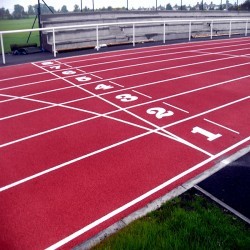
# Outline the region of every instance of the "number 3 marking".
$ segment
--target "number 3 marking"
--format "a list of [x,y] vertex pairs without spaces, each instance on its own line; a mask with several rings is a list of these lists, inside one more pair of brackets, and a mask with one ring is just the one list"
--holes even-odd
[[170,116],[174,115],[174,112],[170,111],[165,112],[167,111],[163,108],[157,107],[155,108],[151,108],[147,110],[147,113],[150,114],[156,115],[156,118],[161,119],[161,118]]
[[129,102],[137,100],[139,98],[137,96],[133,96],[130,94],[120,94],[122,95],[118,95],[117,94],[116,99],[120,99],[120,101],[125,102]]

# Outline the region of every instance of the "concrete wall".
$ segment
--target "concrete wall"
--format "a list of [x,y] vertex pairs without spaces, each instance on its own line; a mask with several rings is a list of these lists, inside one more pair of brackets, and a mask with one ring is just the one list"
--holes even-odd
[[[172,39],[188,38],[189,30],[189,22],[168,23],[167,21],[172,20],[184,20],[215,19],[246,18],[250,19],[250,12],[205,11],[201,12],[179,11],[121,11],[113,12],[70,13],[68,14],[47,14],[41,16],[42,27],[54,27],[69,26],[87,24],[97,24],[129,22],[152,21],[166,21],[165,29],[166,33],[165,40]],[[96,27],[85,28],[71,29],[56,31],[56,47],[57,51],[64,50],[77,49],[87,47],[96,47]],[[132,43],[133,31],[132,26],[127,24],[118,24],[114,26],[103,26],[99,27],[99,44]],[[136,42],[155,41],[163,40],[163,23],[155,24],[137,24],[135,28],[135,34]],[[210,21],[202,21],[197,23],[192,23],[192,37],[201,36],[206,36],[210,35]],[[213,25],[214,35],[223,35],[229,32],[229,21],[215,22]],[[43,32],[43,40],[44,48],[52,52],[52,47],[53,39],[51,31]],[[232,23],[232,33],[240,33],[244,35],[246,24],[245,22]],[[250,30],[250,20],[247,28]]]

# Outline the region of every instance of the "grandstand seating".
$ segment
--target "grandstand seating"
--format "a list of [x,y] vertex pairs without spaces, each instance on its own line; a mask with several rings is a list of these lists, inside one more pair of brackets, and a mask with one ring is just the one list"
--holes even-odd
[[[165,33],[165,40],[175,39],[188,38],[189,30],[189,22],[168,23],[167,20],[192,19],[198,19],[235,18],[250,18],[249,12],[227,12],[211,11],[207,12],[173,11],[113,11],[111,12],[88,12],[78,13],[56,14],[47,14],[41,16],[41,23],[43,28],[81,25],[86,24],[90,24],[120,23],[113,26],[108,25],[98,27],[98,34],[99,44],[105,44],[109,45],[129,43],[133,43],[133,26],[130,24],[119,24],[126,22],[155,21],[161,21],[166,20]],[[96,46],[96,26],[90,27],[61,29],[55,31],[56,51],[77,49]],[[135,24],[135,42],[141,42],[154,41],[163,40],[163,23],[154,23],[150,24]],[[192,37],[209,35],[211,22],[201,22],[192,23]],[[53,52],[53,35],[52,30],[42,32],[43,48],[49,51]],[[214,35],[228,34],[229,25],[228,21],[213,24]],[[245,22],[232,23],[232,28],[234,32],[239,32],[244,33],[245,27]]]

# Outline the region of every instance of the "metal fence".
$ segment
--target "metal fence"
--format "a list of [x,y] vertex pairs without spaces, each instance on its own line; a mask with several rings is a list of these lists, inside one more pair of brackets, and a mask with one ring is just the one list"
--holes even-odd
[[129,22],[122,22],[99,24],[76,25],[72,26],[65,26],[45,28],[31,29],[16,30],[6,31],[0,31],[0,37],[2,53],[2,60],[3,64],[6,64],[4,49],[4,35],[7,34],[27,32],[36,31],[42,32],[43,31],[52,31],[53,37],[53,54],[55,58],[57,54],[56,45],[56,31],[62,30],[73,29],[87,28],[91,27],[91,28],[95,27],[96,33],[96,42],[95,46],[97,50],[100,48],[99,39],[100,41],[99,34],[99,27],[105,26],[124,25],[131,25],[133,28],[132,41],[132,45],[135,46],[136,42],[135,38],[136,34],[136,25],[145,24],[162,24],[163,26],[162,32],[163,36],[163,43],[167,42],[166,41],[166,24],[187,23],[189,27],[188,36],[187,38],[190,42],[192,33],[192,24],[199,22],[206,22],[210,24],[210,39],[213,39],[213,24],[221,22],[225,23],[226,21],[228,24],[228,37],[231,37],[232,33],[232,24],[238,22],[245,23],[244,36],[248,36],[248,26],[250,18],[242,18],[238,19],[202,19],[188,20],[184,19],[176,20],[167,20],[151,21]]

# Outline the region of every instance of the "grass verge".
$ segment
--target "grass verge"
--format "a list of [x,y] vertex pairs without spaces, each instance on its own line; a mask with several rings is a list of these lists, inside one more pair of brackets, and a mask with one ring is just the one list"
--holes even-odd
[[250,243],[250,230],[249,226],[213,203],[203,196],[197,193],[197,191],[192,190],[164,204],[161,208],[156,211],[152,212],[145,217],[134,222],[114,235],[110,237],[94,248],[95,250],[106,249],[106,250],[113,249],[134,249],[195,249],[199,250],[206,249],[249,249]]
[[[25,19],[11,20],[0,20],[0,31],[14,30],[31,29],[33,23],[35,19],[35,17],[30,17]],[[29,34],[29,32],[25,32],[23,33],[7,34],[3,35],[4,46],[4,50],[6,52],[4,53],[12,51],[10,49],[10,44],[25,44],[28,38]],[[39,46],[39,32],[32,32],[29,42],[30,43],[37,43]],[[36,21],[34,28],[38,28],[38,22]]]

